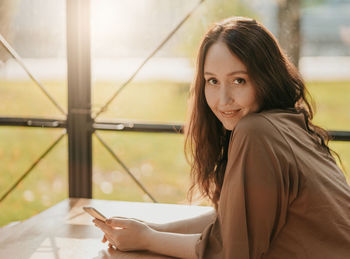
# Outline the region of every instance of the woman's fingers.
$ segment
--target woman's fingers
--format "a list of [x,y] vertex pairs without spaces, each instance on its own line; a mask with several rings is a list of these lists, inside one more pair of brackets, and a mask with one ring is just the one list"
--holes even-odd
[[113,233],[114,229],[111,227],[105,224],[104,222],[97,219],[94,219],[93,221],[97,227],[101,229],[104,233],[104,235],[102,241],[104,243],[108,241],[110,245],[116,245],[115,242],[115,233]]
[[128,228],[126,227],[129,225],[130,219],[124,218],[110,218],[106,220],[106,224],[112,227]]
[[95,226],[96,226],[102,230],[104,232],[107,239],[108,240],[110,240],[110,237],[112,234],[113,229],[114,231],[113,227],[110,226],[106,224],[102,221],[98,220],[94,220]]
[[117,216],[113,216],[110,218],[121,219],[119,218],[124,219],[130,219],[127,217]]
[[108,240],[108,246],[109,248],[113,248],[113,249],[117,247],[116,244],[115,240],[112,239],[109,235],[105,234],[104,235],[102,241],[104,243],[106,243]]
[[113,219],[127,219],[136,221],[144,223],[148,223],[140,219],[135,218],[131,218],[119,216],[114,216],[110,218]]

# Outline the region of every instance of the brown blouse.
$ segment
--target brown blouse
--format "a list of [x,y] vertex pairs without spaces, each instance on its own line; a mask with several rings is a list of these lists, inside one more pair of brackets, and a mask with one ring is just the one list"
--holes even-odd
[[297,259],[301,258],[314,259],[350,259],[350,189],[342,172],[329,154],[317,145],[307,131],[303,115],[295,112],[280,110],[274,110],[258,113],[252,113],[241,119],[232,133],[229,146],[228,159],[216,220],[204,230],[196,246],[196,251],[198,258],[211,258],[240,259],[256,258],[273,259]]

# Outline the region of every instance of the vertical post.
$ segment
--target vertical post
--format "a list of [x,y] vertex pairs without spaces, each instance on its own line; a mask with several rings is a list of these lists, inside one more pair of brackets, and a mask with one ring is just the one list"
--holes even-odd
[[68,116],[67,120],[69,160],[69,197],[75,197],[92,198],[92,136],[91,99],[91,78],[90,55],[90,0],[66,0],[67,30],[67,46],[68,90]]
[[278,40],[282,47],[286,52],[290,59],[297,68],[299,64],[300,51],[301,39],[300,25],[301,10],[301,0],[283,0],[281,1],[277,1],[278,5]]

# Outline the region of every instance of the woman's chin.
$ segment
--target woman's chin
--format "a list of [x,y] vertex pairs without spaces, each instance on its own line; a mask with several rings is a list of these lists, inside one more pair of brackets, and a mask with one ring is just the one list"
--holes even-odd
[[235,128],[236,124],[237,123],[230,122],[228,123],[223,123],[224,128],[227,130],[231,131]]

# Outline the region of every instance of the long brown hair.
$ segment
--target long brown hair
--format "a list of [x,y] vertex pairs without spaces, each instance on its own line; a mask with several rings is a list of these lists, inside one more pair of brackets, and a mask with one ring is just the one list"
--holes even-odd
[[204,91],[205,82],[203,73],[206,54],[211,46],[218,41],[224,42],[231,51],[235,55],[245,64],[248,74],[256,89],[256,96],[259,103],[260,111],[274,109],[280,109],[293,110],[304,114],[307,129],[311,134],[316,142],[329,153],[331,152],[328,146],[329,137],[327,131],[315,125],[311,121],[314,115],[312,106],[308,100],[310,96],[305,87],[303,80],[295,67],[288,59],[281,49],[273,35],[260,23],[253,19],[241,17],[232,17],[213,25],[205,35],[202,41],[198,52],[195,77],[191,86],[188,122],[185,129],[186,138],[185,143],[186,155],[191,164],[191,173],[192,183],[188,195],[191,201],[195,188],[198,188],[202,196],[210,199],[217,210],[227,162],[227,156],[230,131],[226,130],[211,110],[206,101]]

